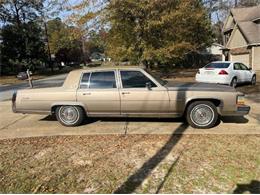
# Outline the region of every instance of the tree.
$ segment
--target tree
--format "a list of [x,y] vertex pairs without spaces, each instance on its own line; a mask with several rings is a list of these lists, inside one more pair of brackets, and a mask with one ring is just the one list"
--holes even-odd
[[44,0],[1,0],[0,8],[1,12],[1,17],[2,21],[10,23],[19,25],[23,22],[24,23],[26,22],[33,21],[39,17],[39,11],[44,8],[43,7]]
[[76,37],[73,36],[74,30],[75,32],[75,27],[68,26],[64,23],[62,22],[60,18],[56,18],[47,22],[48,32],[48,36],[50,48],[50,52],[55,55],[58,62],[62,62],[62,61],[66,63],[73,62],[79,62],[83,60],[82,57],[82,53],[81,46],[82,48],[81,41],[81,40]]
[[2,30],[2,40],[3,38],[2,47],[2,60],[6,63],[12,65],[23,65],[28,67],[32,67],[40,61],[44,60],[46,56],[45,55],[44,44],[42,38],[41,29],[37,23],[33,22],[26,23],[21,23],[18,28],[18,25],[13,25],[9,24],[4,26]]
[[146,0],[142,1],[136,0],[127,0],[123,1],[117,0],[112,0],[107,7],[109,19],[109,23],[111,27],[109,34],[109,40],[107,47],[109,56],[116,60],[129,60],[136,63],[143,63],[146,65],[155,63],[167,65],[171,64],[175,64],[182,60],[186,54],[193,51],[197,51],[203,49],[212,43],[212,32],[207,13],[200,0],[188,1],[190,0],[176,1],[154,0]]
[[42,31],[41,27],[38,21],[40,14],[41,9],[43,9],[43,0],[2,0],[0,5],[1,15],[0,13],[1,18],[0,18],[3,25],[2,30],[2,48],[3,62],[7,65],[14,66],[12,65],[24,66],[34,68],[35,65],[44,61],[45,57],[44,43]]

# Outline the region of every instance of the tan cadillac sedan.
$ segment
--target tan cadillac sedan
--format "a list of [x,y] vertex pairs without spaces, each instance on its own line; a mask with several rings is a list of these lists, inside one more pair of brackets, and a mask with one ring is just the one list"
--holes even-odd
[[69,73],[62,87],[20,90],[13,94],[12,103],[13,111],[17,113],[26,113],[55,114],[58,120],[62,125],[69,126],[76,126],[81,124],[86,117],[155,117],[159,118],[164,117],[178,117],[185,116],[186,120],[192,127],[199,128],[210,128],[215,125],[220,115],[223,116],[242,116],[249,113],[251,107],[244,105],[243,94],[236,92],[232,87],[214,84],[192,83],[180,83],[168,82],[157,78],[143,69],[136,67],[114,67],[110,68],[92,68],[73,71]]

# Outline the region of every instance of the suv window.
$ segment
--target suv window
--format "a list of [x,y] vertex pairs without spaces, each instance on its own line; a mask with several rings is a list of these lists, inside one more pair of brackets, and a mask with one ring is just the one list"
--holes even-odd
[[152,87],[157,87],[155,83],[145,76],[142,72],[138,71],[120,71],[121,77],[123,88],[144,88],[146,87],[146,83],[150,82]]
[[80,88],[83,89],[90,87],[89,86],[89,81],[90,73],[84,73],[81,80],[80,84]]
[[103,89],[112,88],[116,88],[115,74],[114,71],[109,71],[105,72],[92,72],[90,77],[89,88],[96,89]]
[[235,63],[234,66],[234,70],[241,70],[240,64],[239,63]]

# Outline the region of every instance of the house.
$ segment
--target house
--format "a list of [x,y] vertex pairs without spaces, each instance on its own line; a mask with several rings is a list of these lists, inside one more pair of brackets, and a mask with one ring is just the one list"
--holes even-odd
[[206,52],[209,54],[213,55],[214,56],[222,58],[222,50],[224,49],[224,45],[223,47],[222,45],[217,43],[213,43],[210,47],[206,48]]
[[224,44],[225,48],[223,50],[223,60],[228,61],[238,61],[243,63],[247,65],[254,70],[260,71],[260,5],[257,6],[244,8],[237,8],[231,9],[229,15],[224,24],[223,30],[224,40]]

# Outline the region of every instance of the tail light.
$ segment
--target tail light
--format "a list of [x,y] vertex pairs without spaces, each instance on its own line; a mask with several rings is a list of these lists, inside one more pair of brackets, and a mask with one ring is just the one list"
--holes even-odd
[[224,70],[221,70],[219,73],[219,75],[228,75],[228,72]]

